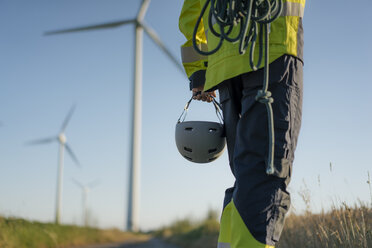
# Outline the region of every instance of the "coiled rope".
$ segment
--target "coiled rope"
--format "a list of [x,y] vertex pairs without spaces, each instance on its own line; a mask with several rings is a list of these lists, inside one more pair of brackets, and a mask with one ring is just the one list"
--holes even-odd
[[[250,44],[249,64],[254,71],[260,67],[263,56],[265,61],[264,68],[264,77],[262,90],[259,90],[255,99],[266,106],[268,117],[269,141],[269,149],[267,163],[266,173],[271,176],[274,172],[274,150],[275,144],[274,121],[272,106],[274,100],[268,90],[269,82],[269,43],[270,23],[274,21],[281,13],[283,8],[283,4],[282,0],[207,0],[203,7],[194,29],[193,36],[193,48],[200,54],[206,56],[210,55],[218,51],[225,40],[234,43],[239,41],[239,53],[243,55]],[[202,51],[197,44],[196,35],[202,19],[209,4],[210,8],[208,17],[209,29],[213,34],[220,39],[218,44],[214,49],[207,51]],[[257,64],[254,63],[254,49],[259,35],[259,52]],[[232,35],[233,28],[239,25],[239,33],[234,37]],[[218,30],[214,29],[214,24],[218,24]],[[262,41],[265,40],[265,49]]]

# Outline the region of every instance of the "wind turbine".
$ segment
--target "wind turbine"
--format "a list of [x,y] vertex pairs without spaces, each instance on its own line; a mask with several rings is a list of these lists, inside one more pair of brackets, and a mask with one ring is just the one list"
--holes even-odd
[[67,139],[65,135],[65,131],[73,113],[75,109],[75,106],[72,106],[62,125],[61,129],[58,135],[51,137],[28,142],[25,144],[32,145],[45,144],[55,142],[57,141],[59,144],[59,156],[58,165],[57,182],[56,205],[56,210],[55,223],[59,225],[61,217],[62,199],[62,192],[63,178],[64,156],[64,148],[78,167],[80,163],[69,145],[67,143]]
[[77,179],[72,179],[72,180],[77,186],[81,188],[83,195],[82,197],[83,201],[82,203],[83,209],[82,213],[84,226],[88,227],[88,218],[87,203],[88,195],[90,190],[95,187],[99,184],[99,181],[97,180],[91,182],[87,184],[83,184],[76,180]]
[[46,32],[45,35],[50,35],[67,33],[102,29],[113,28],[129,24],[133,24],[135,28],[135,45],[134,64],[133,99],[133,103],[131,133],[130,168],[129,177],[129,186],[128,199],[127,218],[126,229],[132,231],[138,231],[138,220],[139,198],[140,159],[141,135],[141,122],[142,100],[142,64],[143,30],[154,41],[165,54],[177,67],[184,74],[183,66],[180,63],[165,46],[155,31],[145,24],[144,19],[146,13],[150,2],[150,0],[143,0],[136,18],[100,24],[67,29]]

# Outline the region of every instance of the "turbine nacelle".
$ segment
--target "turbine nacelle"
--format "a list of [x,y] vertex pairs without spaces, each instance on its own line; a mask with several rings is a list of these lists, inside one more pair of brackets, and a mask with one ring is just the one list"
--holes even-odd
[[58,136],[58,141],[63,145],[65,145],[67,141],[67,139],[64,133],[60,133]]

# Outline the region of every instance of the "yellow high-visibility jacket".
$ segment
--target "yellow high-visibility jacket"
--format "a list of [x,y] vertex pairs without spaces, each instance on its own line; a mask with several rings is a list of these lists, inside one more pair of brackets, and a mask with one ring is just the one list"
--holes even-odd
[[[207,56],[202,56],[193,49],[192,38],[195,25],[206,0],[185,0],[182,9],[179,19],[179,30],[183,33],[187,40],[181,48],[182,62],[189,79],[194,73],[206,70],[204,90],[208,90],[213,88],[223,81],[237,76],[244,73],[252,71],[249,62],[249,51],[242,55],[239,54],[239,42],[231,43],[225,40],[221,48],[214,54]],[[269,63],[286,54],[295,56],[303,60],[303,33],[302,20],[304,12],[305,0],[283,0],[283,10],[278,19],[271,23],[269,43]],[[208,8],[199,27],[196,38],[199,48],[205,51],[212,50],[217,46],[219,39],[209,32],[208,18],[209,8]],[[257,63],[258,53],[258,43],[257,41],[255,52],[255,58]],[[232,38],[237,33],[238,28],[233,29]],[[261,63],[261,68],[264,64],[265,63]]]

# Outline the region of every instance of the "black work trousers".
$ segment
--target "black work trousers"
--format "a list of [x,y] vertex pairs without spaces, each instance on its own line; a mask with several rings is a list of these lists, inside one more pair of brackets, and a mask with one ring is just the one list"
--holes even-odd
[[[291,176],[294,154],[301,124],[303,87],[303,62],[294,56],[284,55],[270,64],[269,89],[275,101],[272,105],[274,117],[275,143],[274,165],[275,169],[274,175],[267,175],[265,171],[269,144],[267,111],[265,105],[255,100],[257,92],[262,88],[263,80],[263,69],[241,75],[223,82],[218,87],[224,118],[229,159],[231,170],[236,180],[234,186],[226,190],[224,202],[224,209],[232,201],[248,230],[259,243],[274,246],[279,239],[284,223],[284,217],[290,206],[290,195],[287,189]],[[229,223],[232,229],[235,223]],[[231,243],[240,243],[232,240]]]

